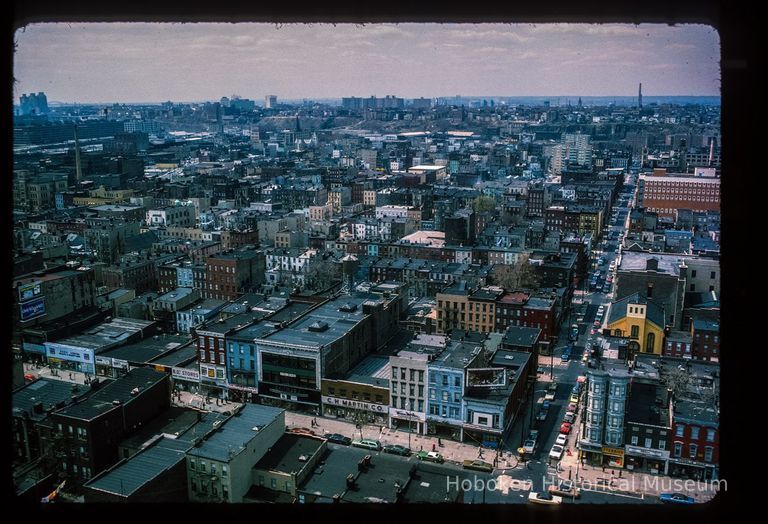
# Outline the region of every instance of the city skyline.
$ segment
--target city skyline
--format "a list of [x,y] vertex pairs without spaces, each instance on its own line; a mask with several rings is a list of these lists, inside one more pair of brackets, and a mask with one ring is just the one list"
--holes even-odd
[[17,31],[14,64],[14,101],[23,93],[45,91],[52,102],[74,103],[192,101],[214,100],[234,94],[259,101],[271,93],[280,99],[329,98],[394,95],[406,98],[466,96],[510,97],[519,96],[635,96],[642,81],[644,98],[656,96],[720,96],[719,34],[706,25],[618,24],[335,24],[257,24],[57,23],[30,25]]

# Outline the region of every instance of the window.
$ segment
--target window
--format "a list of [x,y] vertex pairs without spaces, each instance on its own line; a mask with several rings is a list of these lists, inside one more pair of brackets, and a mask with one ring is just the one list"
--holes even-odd
[[631,445],[636,446],[638,443],[638,437],[637,435],[633,435],[631,438]]
[[396,396],[392,396],[392,406],[396,408],[397,406],[397,398]]
[[645,443],[644,447],[647,448],[651,448],[652,444],[652,438],[648,437],[645,438]]
[[653,283],[649,283],[647,287],[647,298],[652,298],[653,294]]
[[689,449],[689,454],[690,458],[696,458],[697,454],[697,445],[695,444],[690,444]]
[[631,328],[631,332],[630,337],[635,339],[639,337],[639,326],[635,325],[632,325]]
[[658,449],[661,450],[665,450],[666,446],[666,442],[664,439],[660,439]]
[[400,385],[400,393],[401,395],[405,395],[406,393],[406,384],[405,382],[401,382]]
[[690,438],[693,440],[698,440],[699,438],[699,434],[700,428],[695,426],[691,426],[691,434]]
[[[393,381],[392,384],[392,389],[393,393],[396,393],[397,389],[397,382]],[[329,393],[333,394],[332,388],[329,388]]]
[[418,388],[418,395],[419,397],[423,397],[424,395],[424,387],[423,385],[419,385]]
[[196,467],[196,463],[194,458],[191,458],[189,463],[190,469],[194,471]]
[[707,435],[706,440],[709,442],[714,442],[715,438],[715,430],[713,429],[708,429],[707,431]]
[[705,451],[704,460],[707,462],[712,462],[713,456],[713,447],[709,446],[705,446]]
[[710,279],[715,279],[716,273],[717,272],[713,271],[710,274]]
[[430,399],[432,400],[436,400],[436,390],[432,388],[431,387],[429,391]]
[[423,412],[423,406],[424,408],[423,401],[424,400],[418,400],[418,407],[417,411],[422,412]]
[[227,465],[222,465],[222,477],[227,477],[228,473],[228,469]]
[[406,380],[406,370],[405,368],[401,368],[400,371],[401,372],[400,379],[404,381]]
[[191,479],[191,491],[193,492],[197,492],[198,487],[197,486],[197,482],[195,479]]
[[272,489],[276,489],[277,485],[277,482],[275,478],[272,478],[271,481],[271,487]]
[[442,377],[442,385],[444,386],[448,386],[449,384],[449,379],[448,375],[443,374]]
[[461,387],[461,377],[459,376],[455,376],[454,379],[454,386],[457,387]]
[[424,372],[423,370],[419,370],[418,373],[418,382],[423,383],[424,381]]
[[410,384],[409,387],[409,395],[411,396],[415,396],[415,388],[414,384]]
[[206,472],[206,463],[205,461],[201,461],[200,464],[200,471],[202,472]]
[[394,366],[392,368],[392,378],[395,379],[397,378],[397,374],[398,368]]
[[478,417],[478,424],[481,425],[488,425],[488,418],[486,417]]

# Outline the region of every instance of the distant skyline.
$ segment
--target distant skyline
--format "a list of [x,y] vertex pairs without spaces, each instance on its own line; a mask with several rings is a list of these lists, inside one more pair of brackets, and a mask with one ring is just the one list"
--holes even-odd
[[17,47],[14,59],[14,104],[22,93],[45,91],[49,101],[81,103],[189,101],[217,100],[234,94],[262,102],[265,95],[276,95],[279,99],[319,99],[394,95],[405,98],[467,96],[636,96],[639,83],[643,82],[643,96],[720,96],[720,37],[712,27],[694,24],[671,26],[660,24],[365,24],[275,24],[48,23],[30,25],[15,32]]

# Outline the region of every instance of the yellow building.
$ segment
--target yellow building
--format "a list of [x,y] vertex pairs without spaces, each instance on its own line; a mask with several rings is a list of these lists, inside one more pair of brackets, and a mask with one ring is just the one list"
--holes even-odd
[[627,337],[638,344],[640,352],[647,353],[662,354],[664,332],[663,328],[665,316],[664,309],[656,303],[640,296],[636,293],[611,304],[610,310],[606,326],[612,335]]

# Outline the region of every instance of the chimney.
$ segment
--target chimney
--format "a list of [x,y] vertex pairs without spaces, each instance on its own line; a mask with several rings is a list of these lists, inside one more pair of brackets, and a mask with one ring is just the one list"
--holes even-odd
[[355,486],[355,479],[354,475],[350,473],[350,474],[347,475],[346,480],[346,484],[347,488],[351,488]]

